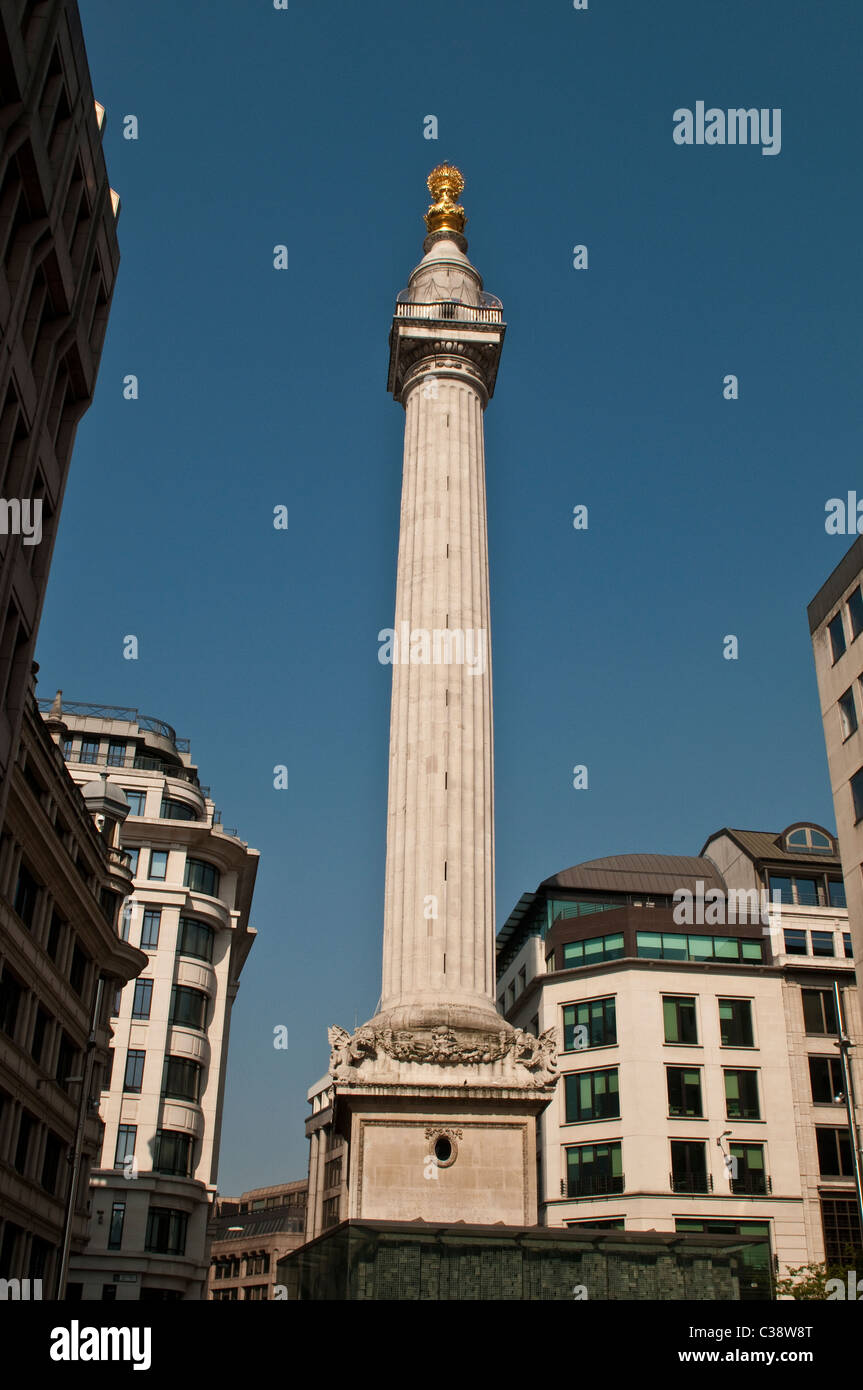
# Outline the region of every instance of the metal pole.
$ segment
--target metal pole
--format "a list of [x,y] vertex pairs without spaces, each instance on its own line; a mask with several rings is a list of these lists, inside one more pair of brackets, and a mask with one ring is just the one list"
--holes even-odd
[[838,980],[833,982],[833,991],[839,1037],[836,1045],[839,1049],[843,1080],[843,1085],[851,1146],[858,1214],[860,1224],[861,1240],[863,1240],[863,1171],[855,1112],[854,1093],[849,1054],[850,1048],[854,1045],[846,1034]]
[[72,1228],[81,1164],[85,1124],[90,1097],[93,1058],[96,1042],[96,1031],[101,1010],[104,982],[100,975],[97,983],[91,1016],[89,1033],[85,1049],[83,1072],[80,1091],[75,1135],[71,1161],[71,1171],[66,1200],[61,1256],[58,1269],[56,1297],[59,1302],[65,1298],[70,1259]]

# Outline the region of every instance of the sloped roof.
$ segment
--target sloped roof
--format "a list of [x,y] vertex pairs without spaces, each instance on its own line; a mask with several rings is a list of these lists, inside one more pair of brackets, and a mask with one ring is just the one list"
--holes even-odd
[[693,888],[699,879],[707,887],[725,888],[724,879],[713,862],[705,857],[652,854],[627,854],[596,859],[565,869],[545,880],[539,887],[626,893],[631,892],[670,894],[681,888]]
[[814,852],[797,849],[789,851],[783,846],[783,840],[788,830],[810,826],[836,840],[828,829],[813,822],[798,822],[779,832],[744,830],[725,827],[711,835],[702,852],[706,850],[712,841],[724,834],[732,838],[747,855],[754,860],[783,861],[799,865],[804,862],[813,866],[826,863],[837,867],[841,862],[839,855],[828,852]]

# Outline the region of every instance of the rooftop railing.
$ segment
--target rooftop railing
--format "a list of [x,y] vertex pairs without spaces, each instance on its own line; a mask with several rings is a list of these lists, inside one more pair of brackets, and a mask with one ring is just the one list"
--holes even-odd
[[[128,707],[119,707],[67,701],[62,704],[63,711],[83,717],[92,717],[119,720],[137,724],[140,729],[156,733],[170,740],[179,752],[190,752],[189,740],[178,738],[174,729],[166,722],[154,717],[140,715],[136,708]],[[53,700],[40,698],[36,701],[41,712],[49,712],[54,704]]]
[[454,320],[465,322],[498,324],[502,322],[502,307],[486,306],[473,306],[454,301],[439,301],[427,303],[398,302],[396,306],[396,318],[430,320]]

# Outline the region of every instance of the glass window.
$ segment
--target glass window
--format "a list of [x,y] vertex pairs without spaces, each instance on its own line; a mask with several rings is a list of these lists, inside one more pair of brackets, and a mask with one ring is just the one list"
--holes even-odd
[[817,1104],[841,1104],[844,1100],[844,1086],[840,1061],[838,1057],[820,1056],[810,1056],[808,1060],[812,1101]]
[[99,753],[99,740],[94,740],[82,738],[80,756],[80,763],[93,764],[97,762]]
[[172,989],[170,1023],[199,1030],[204,1030],[207,1007],[207,996],[200,991],[183,986],[176,986]]
[[752,1047],[754,1043],[751,1000],[745,999],[721,999],[718,1000],[721,1042],[723,1046]]
[[149,879],[157,881],[164,881],[166,878],[168,858],[168,852],[163,850],[152,850],[150,857],[150,866]]
[[137,979],[135,984],[132,1014],[133,1019],[149,1019],[150,1015],[153,982],[149,979]]
[[118,1017],[120,1012],[122,996],[122,986],[117,986],[114,991],[111,1015],[112,1019]]
[[160,807],[160,817],[169,819],[182,820],[198,820],[197,809],[189,804],[180,800],[167,797],[163,797]]
[[196,919],[181,916],[178,943],[178,953],[211,962],[213,958],[215,932],[208,924]]
[[730,1155],[734,1162],[735,1167],[730,1184],[733,1193],[743,1195],[765,1195],[770,1191],[766,1174],[763,1145],[758,1143],[731,1142],[729,1148]]
[[161,909],[149,907],[144,910],[140,945],[142,950],[154,949],[158,947],[161,916]]
[[138,847],[130,848],[124,847],[124,852],[129,858],[130,871],[133,877],[137,876],[138,872],[139,858],[140,851]]
[[821,1210],[826,1262],[831,1265],[843,1263],[861,1268],[857,1262],[863,1255],[863,1241],[856,1204],[853,1199],[831,1198],[821,1197]]
[[621,1193],[624,1189],[624,1178],[622,1168],[622,1151],[620,1142],[607,1142],[566,1148],[567,1182],[567,1196],[572,1198]]
[[810,878],[795,877],[794,882],[797,904],[808,906],[819,906],[819,901],[817,880]]
[[22,862],[19,869],[13,903],[14,910],[27,927],[31,927],[38,897],[40,885]]
[[841,609],[829,624],[827,630],[829,635],[833,664],[837,662],[846,651],[846,644]]
[[142,790],[130,789],[126,788],[124,791],[130,806],[130,814],[133,816],[141,816],[145,814],[146,792]]
[[191,1155],[192,1137],[184,1133],[166,1130],[156,1132],[153,1151],[153,1171],[180,1176],[189,1176],[191,1169]]
[[741,959],[745,961],[752,960],[763,961],[763,946],[761,940],[744,939],[740,939],[741,955]]
[[184,881],[184,885],[195,891],[211,896],[218,896],[219,884],[219,871],[212,865],[203,861],[189,858],[186,862]]
[[620,1116],[618,1078],[617,1068],[565,1074],[565,1122],[570,1123],[601,1119],[616,1118]]
[[703,1113],[701,1087],[701,1077],[700,1068],[666,1067],[669,1115],[679,1117],[702,1117]]
[[769,1300],[774,1297],[771,1278],[771,1255],[769,1233],[769,1222],[752,1222],[719,1218],[675,1218],[675,1230],[681,1232],[694,1231],[712,1235],[760,1237],[763,1243],[758,1245],[746,1245],[741,1249],[740,1258],[744,1273],[740,1283],[740,1299]]
[[805,1030],[807,1034],[837,1035],[838,1031],[834,998],[832,990],[818,989],[802,989],[802,999]]
[[853,954],[852,939],[850,933],[843,933],[842,934],[844,953],[845,958],[853,959]]
[[707,1170],[705,1143],[700,1141],[671,1140],[671,1158],[672,1162],[671,1183],[673,1192],[694,1193],[707,1193],[711,1186]]
[[805,930],[791,929],[786,928],[783,933],[785,950],[786,954],[803,955],[808,955],[808,949],[807,934]]
[[850,780],[850,782],[855,823],[863,819],[863,769],[860,769]]
[[769,875],[769,885],[771,902],[779,902],[785,904],[793,903],[792,881],[790,877],[775,875]]
[[573,968],[596,963],[600,961],[620,958],[623,954],[624,936],[620,933],[563,944],[563,968]]
[[585,1035],[576,1033],[577,1027],[586,1029],[587,1047],[596,1047],[617,1044],[615,998],[610,997],[564,1006],[563,1011],[564,1041],[564,1051],[575,1050],[577,1040]]
[[863,595],[859,586],[849,595],[847,602],[853,641],[863,629]]
[[639,957],[662,959],[662,934],[654,932],[639,932],[637,934],[637,953]]
[[124,1081],[124,1092],[140,1093],[142,1089],[142,1084],[145,1056],[145,1051],[130,1049],[127,1053],[127,1057]]
[[114,1168],[122,1168],[126,1160],[134,1156],[137,1127],[128,1125],[119,1125],[115,1153]]
[[753,1070],[726,1069],[724,1072],[727,1119],[761,1119],[760,1112],[757,1072]]
[[121,1201],[112,1203],[112,1209],[108,1240],[108,1250],[119,1250],[122,1245],[122,1241],[126,1202]]
[[166,1060],[163,1094],[167,1097],[189,1100],[195,1102],[199,1101],[200,1091],[201,1065],[189,1059],[169,1056]]
[[827,931],[813,931],[811,933],[812,954],[815,956],[824,956],[833,957],[835,954],[834,933]]
[[816,1126],[816,1141],[820,1175],[831,1177],[853,1177],[853,1168],[851,1144],[847,1129],[829,1128]]
[[698,1040],[695,998],[680,996],[663,996],[664,1042],[671,1044],[697,1044]]
[[830,906],[844,909],[847,908],[846,894],[844,880],[834,879],[828,879],[827,883],[828,887],[828,897]]
[[850,687],[839,697],[838,704],[843,741],[851,736],[856,730],[858,726],[853,689]]
[[151,1207],[148,1213],[145,1249],[156,1253],[180,1255],[185,1255],[187,1216],[185,1212],[171,1209]]
[[118,741],[112,740],[109,743],[108,758],[108,766],[121,767],[125,765],[127,746],[124,741]]

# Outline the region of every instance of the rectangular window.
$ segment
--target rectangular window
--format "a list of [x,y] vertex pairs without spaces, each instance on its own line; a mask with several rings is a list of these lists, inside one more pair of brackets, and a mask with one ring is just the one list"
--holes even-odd
[[849,687],[838,699],[838,705],[840,716],[840,723],[843,741],[855,733],[858,726],[853,687]]
[[817,880],[810,878],[795,877],[794,882],[797,904],[807,906],[819,906],[819,900]]
[[637,953],[639,957],[652,959],[705,961],[710,959],[758,961],[763,960],[763,948],[761,940],[730,937],[719,937],[638,931],[636,935]]
[[204,861],[188,858],[186,862],[184,878],[184,885],[194,891],[211,896],[218,896],[219,886],[219,871],[212,865]]
[[844,880],[832,879],[828,879],[828,898],[830,907],[847,908],[846,896]]
[[666,1067],[669,1115],[679,1117],[703,1117],[700,1068]]
[[125,764],[127,749],[126,742],[112,740],[109,742],[108,759],[108,765],[114,767],[123,767]]
[[[613,1045],[617,1043],[615,997],[607,997],[564,1006],[563,1015],[564,1051],[574,1051],[579,1042],[582,1046],[593,1047]],[[575,1029],[584,1029],[587,1033],[581,1032],[577,1033]],[[582,1042],[586,1035],[587,1043]]]
[[6,1035],[14,1040],[19,1007],[23,991],[22,986],[9,970],[5,965],[0,980],[0,1028]]
[[664,996],[662,1001],[664,1025],[664,1039],[667,1044],[698,1044],[698,1038],[695,997],[687,996]]
[[770,902],[778,902],[784,904],[793,904],[792,881],[790,877],[778,875],[769,875]]
[[126,1205],[124,1201],[112,1203],[112,1208],[107,1247],[110,1250],[121,1250]]
[[821,1197],[821,1210],[826,1262],[830,1265],[844,1263],[851,1267],[860,1268],[859,1260],[863,1257],[863,1236],[855,1200]]
[[130,935],[133,907],[131,899],[126,899],[123,904],[119,921],[119,932],[121,940],[128,942]]
[[124,847],[123,852],[128,856],[130,871],[133,877],[138,876],[140,848],[136,847],[132,848]]
[[143,920],[140,945],[142,950],[150,950],[158,947],[161,916],[161,908],[146,908],[143,915]]
[[847,603],[853,641],[863,630],[863,595],[859,586],[848,597]]
[[752,1047],[754,1042],[751,1001],[746,999],[719,999],[719,1014],[721,1042],[723,1046]]
[[786,954],[801,955],[808,955],[808,947],[807,934],[805,930],[791,929],[786,928],[783,933],[785,950]]
[[176,1176],[189,1176],[191,1163],[192,1137],[184,1133],[166,1130],[156,1132],[153,1151],[153,1171]]
[[730,1156],[736,1163],[729,1183],[733,1194],[750,1196],[768,1195],[769,1187],[765,1169],[764,1148],[763,1144],[732,1142],[729,1147]]
[[853,808],[855,823],[863,819],[863,769],[859,769],[850,780]]
[[124,1092],[141,1093],[142,1084],[145,1056],[145,1051],[130,1049],[127,1053],[126,1066],[124,1080]]
[[724,1073],[727,1119],[761,1119],[758,1089],[758,1073],[754,1070],[725,1069]]
[[815,956],[834,957],[835,951],[834,933],[827,931],[816,931],[812,930],[811,935],[812,954]]
[[149,876],[151,880],[162,881],[166,880],[168,857],[168,851],[162,851],[152,850],[150,857],[150,869]]
[[175,986],[172,990],[170,1020],[171,1024],[199,1030],[204,1030],[207,1007],[207,997],[203,992],[184,986]]
[[52,1196],[57,1194],[57,1182],[62,1155],[67,1146],[61,1138],[49,1131],[47,1135],[40,1182],[42,1187]]
[[613,1118],[618,1118],[620,1114],[618,1078],[618,1068],[607,1069],[565,1074],[565,1122],[570,1123]]
[[801,990],[805,1032],[811,1035],[837,1035],[838,1031],[833,991],[824,989],[805,989]]
[[215,934],[213,928],[206,923],[196,919],[181,916],[177,950],[179,954],[186,955],[212,962],[213,956]]
[[149,1019],[150,1015],[153,982],[149,979],[135,981],[135,986],[132,1013],[132,1019]]
[[693,1141],[671,1140],[671,1156],[672,1162],[671,1183],[672,1191],[684,1193],[707,1193],[712,1187],[707,1170],[706,1147],[704,1141]]
[[195,1102],[199,1101],[200,1089],[201,1065],[193,1060],[170,1056],[166,1060],[163,1093],[166,1097],[178,1098]]
[[164,1254],[185,1255],[187,1214],[182,1211],[164,1208],[151,1207],[148,1213],[145,1247],[147,1251]]
[[131,789],[124,789],[126,797],[130,806],[130,814],[133,816],[141,816],[145,814],[146,792],[142,790]]
[[126,1160],[134,1156],[137,1126],[119,1125],[118,1131],[114,1163],[114,1168],[123,1168]]
[[71,987],[79,996],[83,995],[87,974],[87,968],[90,963],[89,958],[76,943],[73,949],[69,979]]
[[844,1087],[840,1062],[838,1057],[817,1056],[808,1056],[812,1102],[816,1104],[841,1104],[844,1100]]
[[118,986],[114,989],[111,1015],[112,1019],[118,1017],[120,1013],[122,998],[123,986]]
[[816,1126],[816,1141],[820,1175],[827,1177],[853,1177],[853,1168],[851,1144],[847,1129],[829,1128]]
[[15,912],[28,928],[32,926],[40,885],[22,862],[19,870],[13,902]]
[[852,939],[850,933],[843,933],[842,934],[844,953],[845,958],[853,959],[853,952]]
[[846,651],[846,643],[841,610],[828,625],[827,629],[829,636],[833,665],[837,662]]
[[86,764],[94,764],[98,761],[99,749],[99,741],[82,738],[79,762]]
[[597,963],[601,961],[622,958],[624,951],[624,940],[622,932],[580,941],[563,944],[563,968],[568,969]]
[[622,1150],[620,1142],[608,1142],[566,1148],[567,1182],[567,1197],[574,1198],[622,1193],[624,1189],[624,1177],[622,1167]]

